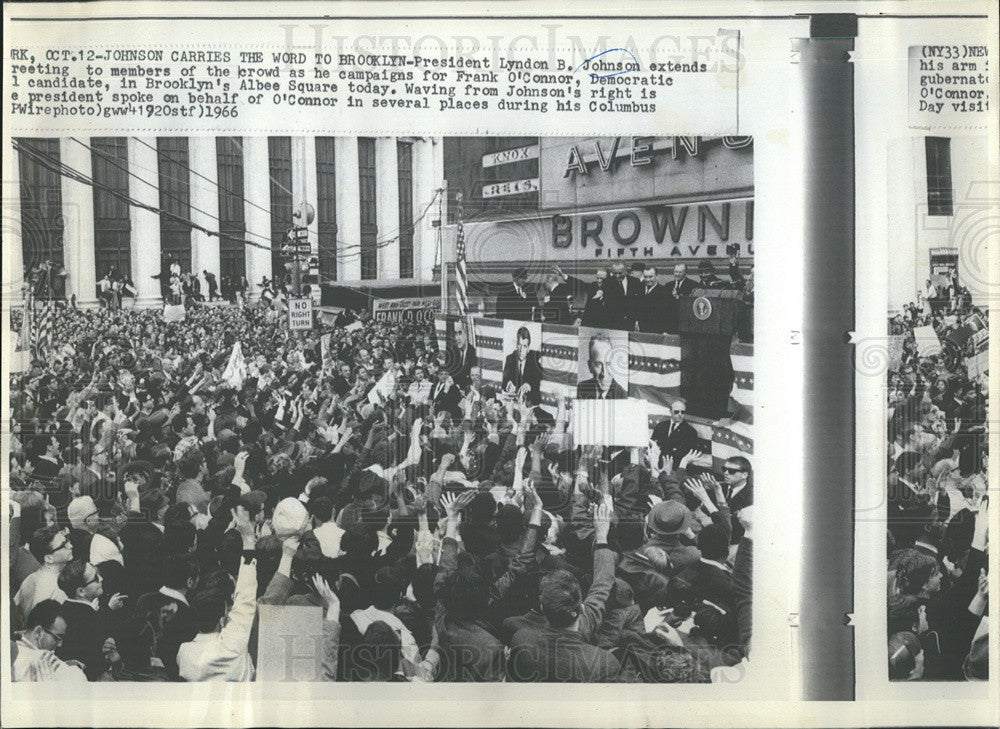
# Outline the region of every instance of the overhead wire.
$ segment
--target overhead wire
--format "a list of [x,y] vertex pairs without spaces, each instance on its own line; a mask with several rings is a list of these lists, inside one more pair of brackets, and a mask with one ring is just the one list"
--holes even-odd
[[[45,153],[22,144],[17,139],[13,139],[12,144],[15,150],[27,156],[45,168],[58,174],[108,193],[129,205],[167,217],[211,236],[237,241],[249,246],[273,252],[276,250],[273,245],[265,245],[219,231],[212,230],[185,217],[157,206],[141,202],[118,190],[100,183],[80,171]],[[441,194],[441,189],[436,191],[421,213],[409,226],[402,226],[395,236],[376,242],[371,250],[378,250],[387,246],[399,239],[405,230],[415,230],[417,224],[426,217],[431,207]],[[75,138],[71,137],[77,143],[110,162],[113,166],[161,192],[160,187],[124,168],[108,155]],[[339,245],[338,241],[336,256],[339,262],[349,260],[362,254],[362,244]],[[188,202],[188,207],[197,211],[211,219],[221,222],[219,218],[193,206]],[[270,241],[270,238],[246,230],[243,235],[250,235]],[[184,204],[183,200],[164,192],[165,198]],[[349,254],[345,251],[359,249]]]

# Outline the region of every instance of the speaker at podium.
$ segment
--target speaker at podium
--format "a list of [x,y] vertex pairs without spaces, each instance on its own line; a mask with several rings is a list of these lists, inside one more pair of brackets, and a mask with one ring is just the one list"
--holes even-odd
[[740,306],[739,291],[724,289],[694,289],[690,296],[678,300],[678,330],[681,346],[681,395],[687,400],[689,412],[708,418],[722,418],[729,412],[729,397],[734,381],[734,372],[731,360],[731,347],[734,335],[737,331]]

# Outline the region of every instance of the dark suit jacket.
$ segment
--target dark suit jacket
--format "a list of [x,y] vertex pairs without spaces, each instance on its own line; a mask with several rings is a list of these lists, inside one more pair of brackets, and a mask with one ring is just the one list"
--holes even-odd
[[691,279],[686,277],[678,283],[676,280],[669,282],[665,285],[666,292],[666,329],[667,333],[677,333],[679,321],[679,299],[690,296],[697,287],[697,283]]
[[501,389],[506,389],[508,383],[513,383],[515,392],[520,389],[521,385],[527,383],[530,387],[528,398],[530,402],[537,404],[540,400],[540,386],[542,378],[542,369],[540,363],[540,353],[536,350],[528,350],[526,357],[523,372],[519,372],[517,353],[512,353],[506,357],[502,378]]
[[637,290],[636,283],[628,277],[621,282],[610,276],[603,285],[605,305],[604,304],[605,324],[608,328],[631,330],[634,326],[634,312]]
[[665,288],[658,283],[648,294],[644,288],[640,290],[636,302],[636,317],[640,332],[665,333],[667,329],[667,294]]
[[667,418],[657,423],[653,430],[651,439],[657,443],[664,458],[671,458],[673,469],[678,467],[681,458],[698,445],[698,436],[693,427],[688,422],[683,422],[668,435],[670,429],[671,419]]
[[465,390],[471,385],[471,370],[477,363],[477,354],[476,349],[471,343],[467,343],[464,354],[452,343],[447,346],[446,360],[449,371],[456,385]]
[[581,382],[577,385],[577,398],[590,400],[595,399],[605,399],[610,400],[627,399],[628,393],[613,378],[605,398],[600,397],[600,392],[596,378],[591,378]]
[[594,282],[588,289],[586,302],[585,303],[581,322],[583,326],[603,328],[607,325],[607,320],[605,308],[606,304],[602,294],[602,298],[594,298],[599,291],[603,291],[603,287]]
[[538,305],[534,290],[527,286],[523,289],[525,293],[524,298],[518,294],[512,282],[504,285],[497,295],[496,308],[496,317],[504,319],[527,320],[532,319],[532,307]]
[[436,411],[446,410],[458,418],[461,414],[461,409],[460,402],[462,398],[461,392],[455,384],[454,384],[439,390],[439,384],[435,382],[431,390],[432,402]]
[[86,664],[85,673],[89,681],[98,680],[108,667],[103,652],[104,641],[112,635],[109,626],[109,616],[102,610],[95,610],[91,607],[78,602],[67,601],[62,606],[61,613],[67,624],[66,635],[62,645],[57,648],[56,654],[64,660],[78,660]]
[[702,600],[707,600],[728,611],[733,609],[733,584],[732,573],[717,566],[703,561],[699,561],[678,573],[671,584],[671,591],[675,593],[679,599],[695,609]]

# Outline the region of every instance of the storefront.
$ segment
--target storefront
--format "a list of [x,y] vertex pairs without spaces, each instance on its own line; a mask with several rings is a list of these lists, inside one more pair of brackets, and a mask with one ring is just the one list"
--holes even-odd
[[[511,272],[525,266],[535,278],[551,264],[558,264],[566,274],[589,280],[597,268],[618,263],[652,265],[668,276],[674,264],[714,261],[719,274],[731,255],[739,255],[743,269],[752,268],[754,223],[753,140],[749,137],[570,137],[538,139],[534,144],[524,145],[486,153],[476,158],[469,149],[460,163],[474,167],[464,178],[462,224],[471,298],[487,298],[496,285],[509,280]],[[449,178],[449,224],[445,229],[445,259],[453,263],[458,223],[453,186]],[[450,265],[449,278],[454,287],[454,272]],[[444,141],[447,162],[449,140]]]

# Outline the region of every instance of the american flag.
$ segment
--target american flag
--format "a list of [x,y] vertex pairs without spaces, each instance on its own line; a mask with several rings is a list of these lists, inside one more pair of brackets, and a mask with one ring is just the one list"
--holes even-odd
[[464,233],[463,218],[464,214],[462,192],[456,194],[457,208],[456,264],[456,279],[458,310],[460,316],[464,317],[468,315],[469,311],[467,291],[468,287]]
[[25,296],[20,330],[10,371],[16,373],[24,372],[30,369],[33,332],[31,298],[30,293]]
[[46,299],[36,303],[36,309],[35,346],[38,351],[48,350],[53,345],[55,320],[57,314],[55,301],[51,299]]

